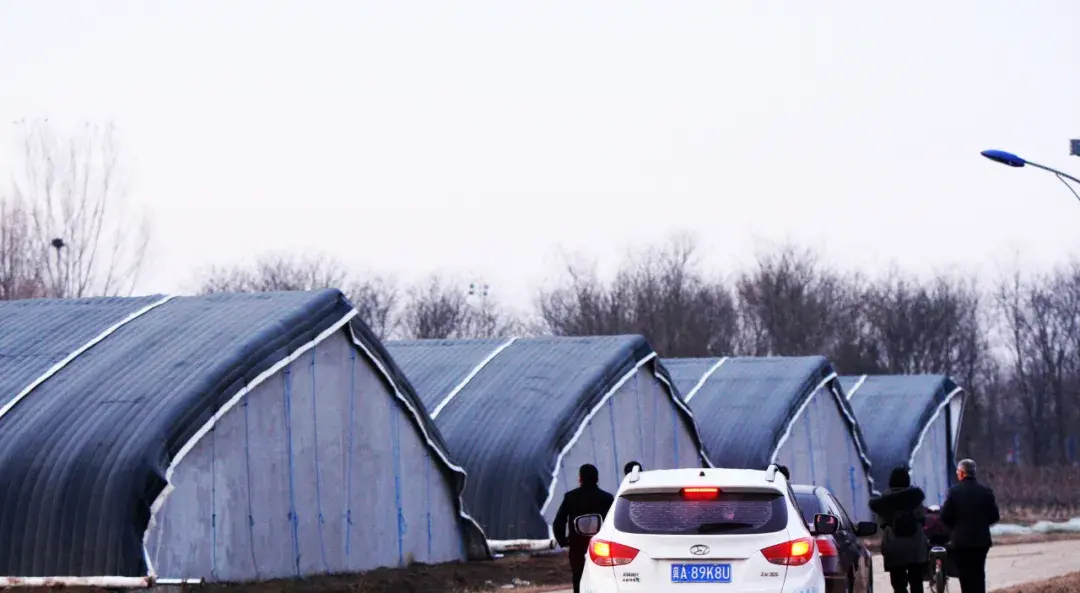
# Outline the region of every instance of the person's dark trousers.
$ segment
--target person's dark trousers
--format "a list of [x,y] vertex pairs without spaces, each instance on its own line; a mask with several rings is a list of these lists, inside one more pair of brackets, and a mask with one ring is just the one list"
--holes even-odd
[[983,547],[975,548],[954,548],[948,552],[953,561],[959,578],[962,593],[986,593],[985,565],[989,548]]
[[585,550],[576,549],[572,547],[569,551],[569,558],[572,571],[573,581],[573,587],[574,593],[580,593],[580,583],[583,573],[586,561]]
[[908,591],[910,586],[910,593],[923,593],[923,578],[925,570],[925,566],[920,564],[914,564],[902,568],[898,567],[890,572],[890,580],[894,593],[904,593]]

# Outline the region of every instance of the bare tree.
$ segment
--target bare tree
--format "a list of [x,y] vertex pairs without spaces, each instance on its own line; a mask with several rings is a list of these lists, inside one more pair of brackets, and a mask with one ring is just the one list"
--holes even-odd
[[9,198],[0,198],[0,300],[14,300],[45,296],[45,284],[42,276],[44,265],[41,251],[33,246],[33,225],[31,217],[21,200]]
[[321,254],[298,256],[280,253],[268,253],[259,257],[252,266],[212,267],[199,281],[199,293],[206,294],[224,292],[252,292],[303,291],[336,288],[344,293],[357,310],[360,317],[380,339],[390,338],[398,324],[399,291],[392,279],[376,276],[372,276],[361,279],[351,279],[344,266],[334,258]]
[[593,271],[567,266],[567,279],[562,287],[542,292],[539,299],[540,312],[548,331],[557,335],[574,335],[635,333],[644,335],[658,352],[666,356],[713,356],[733,353],[738,326],[734,299],[723,282],[705,277],[700,271],[696,241],[688,235],[675,235],[666,242],[629,255],[610,284],[605,285]]
[[1030,442],[1031,460],[1037,465],[1053,460],[1062,461],[1068,457],[1067,444],[1070,421],[1076,414],[1075,404],[1070,406],[1071,397],[1067,394],[1073,380],[1071,375],[1078,354],[1075,350],[1078,313],[1060,293],[1070,279],[1060,271],[1055,274],[1025,279],[1018,274],[998,284],[997,301],[1002,317],[1003,332],[1012,367],[1012,386],[1018,394],[1016,405],[1026,426]]
[[426,280],[411,288],[408,293],[409,297],[404,309],[402,320],[402,328],[407,338],[416,339],[442,339],[468,337],[472,314],[464,288],[437,275],[432,275]]
[[736,283],[745,353],[758,356],[828,354],[837,349],[841,329],[857,311],[861,296],[855,288],[857,284],[852,279],[821,263],[813,252],[792,246],[787,246],[758,256],[755,268],[742,274]]
[[343,266],[333,258],[321,254],[315,255],[298,256],[281,253],[268,253],[258,257],[253,266],[212,267],[202,278],[199,292],[205,294],[219,292],[251,292],[304,291],[328,288],[340,288],[347,283],[347,275]]
[[348,283],[345,293],[356,308],[360,317],[380,339],[387,339],[396,333],[400,322],[399,316],[401,303],[401,294],[396,284],[392,279],[380,276],[372,276],[359,280]]
[[69,137],[63,137],[54,132],[47,120],[31,122],[21,119],[23,171],[14,181],[14,193],[25,204],[33,224],[29,241],[44,264],[42,275],[47,295],[54,297],[116,296],[129,294],[133,291],[144,262],[150,238],[149,217],[138,214],[127,204],[114,126],[86,124],[80,132]]
[[927,282],[922,282],[911,276],[895,270],[867,291],[865,313],[871,327],[873,341],[877,344],[883,370],[898,374],[945,373],[969,384],[976,378],[988,349],[985,337],[981,294],[975,282],[958,276],[940,275]]
[[607,286],[598,276],[595,269],[586,269],[578,265],[568,264],[566,268],[566,279],[561,287],[549,290],[542,290],[538,296],[537,305],[541,322],[541,330],[559,336],[613,335],[631,332],[633,323],[628,300],[625,295],[619,294],[616,288]]

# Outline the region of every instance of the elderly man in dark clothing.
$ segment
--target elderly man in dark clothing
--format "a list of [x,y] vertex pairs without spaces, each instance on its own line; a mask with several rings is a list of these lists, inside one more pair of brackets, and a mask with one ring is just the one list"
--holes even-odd
[[579,533],[576,528],[576,518],[597,513],[602,517],[606,516],[614,502],[614,496],[598,487],[599,473],[593,464],[584,464],[579,469],[579,487],[567,492],[557,512],[553,525],[554,536],[561,547],[569,547],[569,556],[575,593],[579,592],[591,535]]
[[923,593],[923,578],[929,554],[928,542],[923,529],[925,514],[923,504],[926,496],[920,488],[912,486],[908,470],[902,466],[891,471],[887,490],[879,497],[872,499],[869,505],[883,531],[883,539],[881,547],[885,570],[890,573],[890,580],[895,593],[905,593],[910,586],[910,593]]
[[963,593],[986,593],[985,570],[986,558],[992,544],[990,527],[1001,519],[992,489],[979,483],[976,478],[976,463],[968,458],[959,462],[957,469],[958,484],[951,488],[941,510],[941,520],[952,532],[949,554],[957,570]]

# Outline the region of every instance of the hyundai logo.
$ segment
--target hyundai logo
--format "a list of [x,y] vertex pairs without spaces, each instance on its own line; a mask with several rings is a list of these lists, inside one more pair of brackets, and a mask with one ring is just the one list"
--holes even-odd
[[694,555],[701,556],[707,554],[710,550],[709,546],[703,545],[695,545],[690,548],[690,553]]

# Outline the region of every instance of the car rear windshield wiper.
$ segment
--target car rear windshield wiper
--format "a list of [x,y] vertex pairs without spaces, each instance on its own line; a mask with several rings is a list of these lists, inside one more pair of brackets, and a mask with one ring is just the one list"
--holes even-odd
[[754,524],[745,522],[726,521],[724,522],[709,522],[700,524],[697,529],[698,533],[709,533],[733,530],[750,527],[753,527]]

